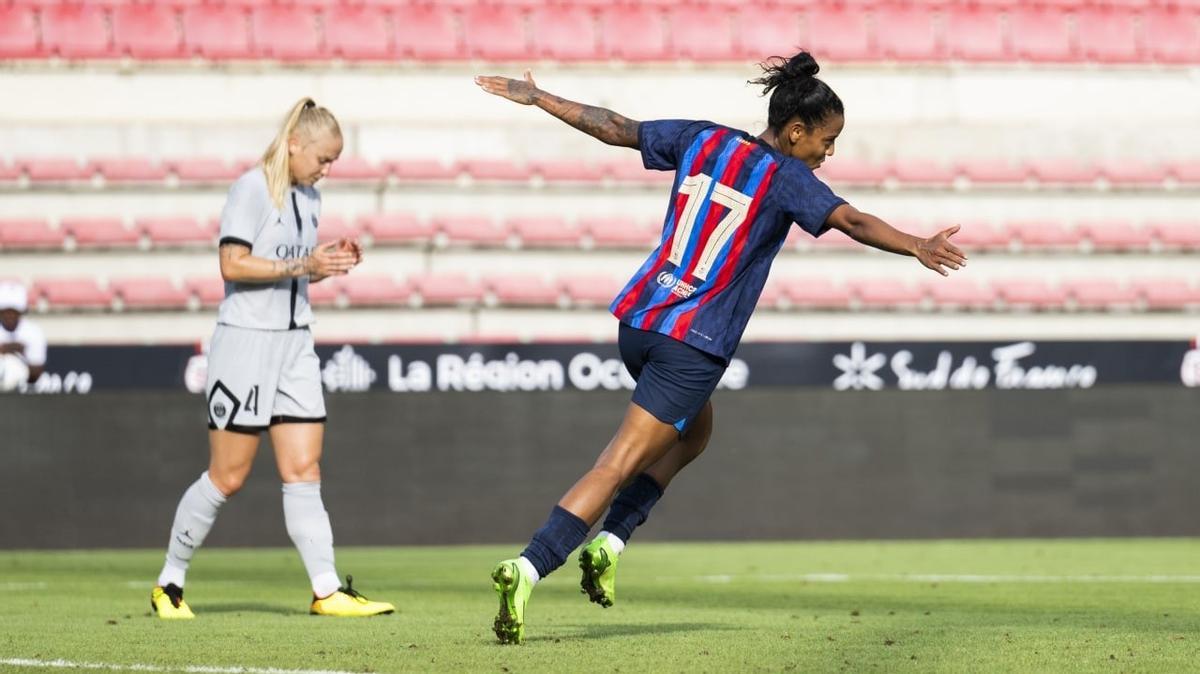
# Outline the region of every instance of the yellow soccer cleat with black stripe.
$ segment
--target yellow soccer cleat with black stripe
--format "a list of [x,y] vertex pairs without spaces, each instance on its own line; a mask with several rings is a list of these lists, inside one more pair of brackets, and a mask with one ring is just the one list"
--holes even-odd
[[324,615],[344,617],[365,617],[393,613],[395,609],[394,605],[390,603],[369,600],[352,588],[352,576],[347,575],[346,580],[346,585],[325,598],[314,598],[310,608],[310,613],[316,615]]
[[151,605],[154,612],[159,618],[168,619],[191,619],[195,617],[189,606],[183,599],[183,589],[173,584],[169,584],[165,587],[154,586],[151,596]]

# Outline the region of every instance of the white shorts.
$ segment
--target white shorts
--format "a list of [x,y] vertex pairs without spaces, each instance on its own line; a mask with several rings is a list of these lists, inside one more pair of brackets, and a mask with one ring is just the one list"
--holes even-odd
[[311,332],[306,328],[278,331],[243,328],[218,324],[210,344],[206,384],[209,428],[247,433],[257,433],[279,423],[323,423],[326,418],[319,359],[315,352]]

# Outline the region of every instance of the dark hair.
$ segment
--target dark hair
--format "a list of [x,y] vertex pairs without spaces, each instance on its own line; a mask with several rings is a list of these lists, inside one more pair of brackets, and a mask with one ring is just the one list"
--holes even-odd
[[763,71],[763,76],[749,83],[764,85],[763,95],[771,93],[768,115],[768,126],[778,132],[790,119],[797,118],[810,130],[826,121],[833,114],[844,114],[843,102],[826,83],[816,77],[820,68],[813,56],[804,50],[789,58],[774,56],[759,64]]

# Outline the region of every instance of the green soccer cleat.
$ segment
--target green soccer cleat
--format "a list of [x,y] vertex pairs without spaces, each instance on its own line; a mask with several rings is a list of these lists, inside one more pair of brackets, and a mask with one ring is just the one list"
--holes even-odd
[[499,597],[499,612],[494,622],[494,631],[501,644],[521,644],[524,639],[524,615],[526,606],[534,585],[522,574],[516,558],[500,562],[492,572],[493,586]]
[[606,536],[597,537],[582,549],[579,558],[579,565],[582,571],[581,586],[582,592],[588,595],[590,600],[606,608],[612,606],[615,601],[615,591],[616,569],[619,556],[613,549]]

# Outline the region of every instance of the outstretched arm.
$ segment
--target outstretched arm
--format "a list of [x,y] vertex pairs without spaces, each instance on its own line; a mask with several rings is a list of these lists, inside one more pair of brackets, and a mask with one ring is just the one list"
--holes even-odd
[[835,209],[827,221],[831,227],[843,232],[858,242],[889,252],[916,257],[923,265],[945,276],[950,275],[945,266],[955,271],[966,265],[966,254],[949,242],[949,238],[959,230],[958,224],[946,229],[927,239],[918,237],[899,231],[878,217],[859,211],[848,204],[843,204]]
[[638,121],[629,119],[610,110],[570,101],[537,88],[530,71],[526,70],[523,81],[495,76],[477,76],[474,82],[487,92],[524,105],[535,105],[577,129],[598,139],[607,144],[638,149]]

